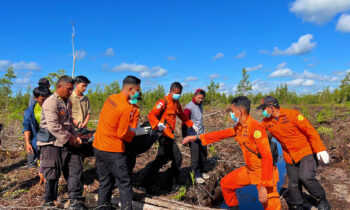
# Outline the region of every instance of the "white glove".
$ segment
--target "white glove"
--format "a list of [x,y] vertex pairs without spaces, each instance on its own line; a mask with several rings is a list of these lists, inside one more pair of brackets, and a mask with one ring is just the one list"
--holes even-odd
[[317,157],[319,161],[322,157],[323,162],[326,164],[330,163],[329,162],[329,153],[328,155],[327,151],[322,151],[318,153],[317,152]]
[[135,132],[135,136],[145,135],[150,133],[151,129],[151,127],[149,126],[147,127],[138,127],[135,129],[131,128],[130,130],[134,131]]
[[192,127],[198,135],[199,132],[199,129],[194,125]]
[[166,127],[163,123],[159,123],[158,126],[159,131],[163,131]]

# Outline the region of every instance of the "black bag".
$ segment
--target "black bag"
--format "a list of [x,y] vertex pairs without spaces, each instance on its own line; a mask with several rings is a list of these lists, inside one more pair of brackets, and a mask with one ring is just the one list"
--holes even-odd
[[52,135],[49,131],[49,130],[43,128],[39,128],[41,129],[39,130],[36,137],[37,141],[44,142],[48,142],[55,141],[56,139],[56,137]]
[[[279,156],[278,152],[277,143],[273,141],[272,140],[272,136],[269,132],[268,135],[268,137],[271,153],[273,160],[273,165],[276,166],[276,164],[278,161]],[[249,151],[256,155],[257,155],[258,158],[261,159],[261,157],[260,153],[255,153],[254,151],[247,147],[245,143],[243,141],[243,145],[247,148],[246,149]]]

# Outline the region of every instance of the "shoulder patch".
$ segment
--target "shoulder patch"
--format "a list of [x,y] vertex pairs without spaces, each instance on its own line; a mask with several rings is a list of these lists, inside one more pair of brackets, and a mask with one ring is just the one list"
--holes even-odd
[[303,121],[304,119],[304,117],[303,116],[299,114],[298,116],[297,116],[299,121]]
[[158,103],[156,108],[159,109],[162,107],[163,103],[161,102]]
[[261,138],[262,135],[260,131],[258,130],[257,129],[254,133],[254,137],[257,138]]

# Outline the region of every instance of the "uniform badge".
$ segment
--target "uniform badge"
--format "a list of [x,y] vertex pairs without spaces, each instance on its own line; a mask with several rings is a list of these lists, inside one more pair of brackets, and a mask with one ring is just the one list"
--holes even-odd
[[156,108],[159,109],[161,108],[163,104],[160,102],[159,102]]
[[257,138],[261,138],[261,134],[262,135],[260,131],[258,130],[257,129],[254,133],[254,137]]
[[304,117],[302,115],[298,115],[298,120],[300,121],[304,120]]
[[62,108],[59,112],[61,116],[65,116],[66,115],[66,111],[63,109]]

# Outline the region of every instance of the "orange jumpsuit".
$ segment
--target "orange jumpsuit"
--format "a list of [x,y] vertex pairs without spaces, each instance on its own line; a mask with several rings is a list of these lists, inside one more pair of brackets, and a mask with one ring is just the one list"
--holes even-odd
[[[264,208],[273,210],[282,208],[279,198],[279,194],[277,190],[277,183],[279,180],[279,176],[277,167],[273,166],[273,162],[266,131],[257,121],[250,116],[249,115],[246,121],[242,124],[244,125],[238,124],[235,128],[231,128],[219,131],[199,135],[203,145],[205,145],[222,140],[227,138],[234,137],[241,147],[246,165],[240,168],[235,170],[221,179],[221,188],[226,204],[231,207],[238,205],[238,200],[236,194],[236,189],[249,185],[256,185],[258,189],[262,186],[267,187],[268,197],[268,201],[263,204]],[[250,149],[256,153],[261,153],[261,159],[247,149],[244,144]]]
[[125,152],[125,146],[124,142],[130,143],[135,136],[135,132],[130,130],[130,128],[136,128],[138,121],[140,115],[138,106],[130,104],[127,97],[123,93],[119,93],[110,96],[105,102],[101,111],[98,126],[95,134],[95,138],[93,142],[93,147],[99,150],[109,152]]
[[304,157],[308,155],[322,151],[326,151],[326,148],[321,140],[319,135],[316,130],[305,117],[301,115],[298,111],[290,109],[286,109],[280,108],[281,113],[278,119],[270,117],[271,118],[265,118],[261,124],[278,140],[282,147],[284,156],[285,162],[290,164],[297,163]]
[[[160,122],[164,123],[165,121],[167,122],[165,125],[166,127],[164,131],[163,130],[163,135],[172,139],[174,139],[174,134],[176,122],[176,116],[178,116],[186,126],[191,127],[193,126],[193,123],[184,113],[180,103],[176,100],[173,100],[171,95],[169,94],[165,97],[166,101],[162,99],[159,100],[149,114],[148,117],[153,130],[157,129],[157,127]],[[159,118],[162,112],[163,110],[163,114],[159,120]],[[166,107],[165,106],[166,103]]]

